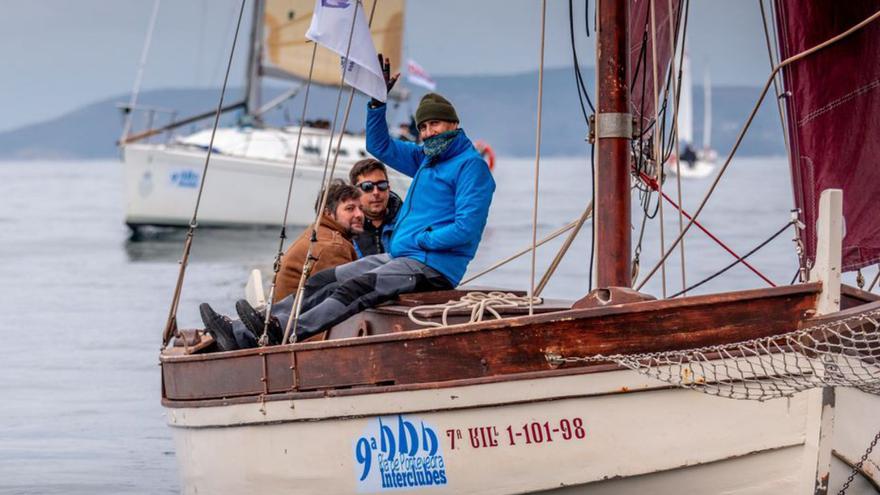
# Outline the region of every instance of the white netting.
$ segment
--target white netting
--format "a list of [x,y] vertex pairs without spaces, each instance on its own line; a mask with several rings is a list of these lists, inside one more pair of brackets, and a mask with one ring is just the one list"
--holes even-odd
[[622,355],[575,357],[547,354],[547,360],[553,364],[613,362],[651,377],[680,387],[693,389],[707,394],[736,399],[765,400],[789,396],[811,388],[827,386],[842,386],[853,387],[871,394],[880,394],[880,309],[848,318],[784,334],[735,343],[677,351]]

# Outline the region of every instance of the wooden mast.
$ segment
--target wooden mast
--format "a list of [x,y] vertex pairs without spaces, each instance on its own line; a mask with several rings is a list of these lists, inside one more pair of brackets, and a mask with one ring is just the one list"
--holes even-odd
[[596,127],[596,152],[597,160],[595,176],[596,198],[595,218],[596,248],[596,288],[631,287],[631,237],[630,170],[630,143],[632,136],[632,118],[630,112],[630,95],[628,66],[629,40],[628,33],[629,1],[603,0],[598,2],[597,69],[598,85]]

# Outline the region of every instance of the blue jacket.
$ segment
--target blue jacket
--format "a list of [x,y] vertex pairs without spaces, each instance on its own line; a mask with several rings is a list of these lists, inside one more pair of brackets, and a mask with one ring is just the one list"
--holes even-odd
[[443,274],[454,287],[459,283],[476,251],[486,223],[495,183],[487,165],[462,131],[447,150],[434,161],[429,160],[419,145],[390,138],[386,120],[386,106],[368,108],[366,133],[367,151],[384,163],[413,178],[404,203],[398,215],[390,247],[391,257],[405,257],[416,259]]

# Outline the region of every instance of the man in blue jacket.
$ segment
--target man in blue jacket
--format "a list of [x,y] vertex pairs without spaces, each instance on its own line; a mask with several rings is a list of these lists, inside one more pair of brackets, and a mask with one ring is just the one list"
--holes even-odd
[[486,223],[495,184],[487,165],[459,125],[459,119],[453,105],[440,95],[431,92],[422,98],[415,115],[422,145],[392,139],[388,132],[385,103],[370,101],[367,116],[367,150],[382,162],[414,179],[399,213],[388,253],[369,256],[316,274],[306,284],[301,315],[297,323],[297,339],[302,340],[332,326],[363,310],[391,299],[402,293],[454,288],[459,283],[476,251]]

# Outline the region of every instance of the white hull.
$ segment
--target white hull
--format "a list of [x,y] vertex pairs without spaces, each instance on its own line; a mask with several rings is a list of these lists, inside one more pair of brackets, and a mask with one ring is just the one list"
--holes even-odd
[[[805,392],[792,398],[764,402],[729,400],[681,389],[667,388],[631,371],[604,372],[426,390],[399,391],[181,409],[168,409],[168,421],[173,428],[184,493],[373,493],[392,490],[408,493],[427,488],[432,493],[524,493],[551,490],[561,493],[693,493],[781,494],[813,492],[822,391]],[[414,458],[432,461],[432,484],[416,488],[382,488],[379,456],[388,457],[392,441],[399,447],[403,437],[414,450]],[[860,418],[850,454],[857,459],[870,439],[865,432],[877,426],[867,416]],[[404,469],[385,476],[385,485],[425,480]],[[528,443],[523,428],[541,430]],[[877,397],[862,399],[858,406],[878,405]],[[849,420],[834,430],[838,437],[851,426]],[[384,453],[379,420],[386,428]]]
[[[291,139],[295,139],[296,133],[286,132],[276,139],[276,148],[254,145],[249,149],[214,147],[221,151],[212,154],[198,216],[199,226],[281,225],[292,165]],[[193,146],[174,145],[132,144],[124,147],[125,221],[130,225],[187,226],[191,220],[204,165],[206,151]],[[298,161],[288,219],[290,225],[306,225],[314,221],[314,206],[323,176],[325,160],[318,154],[302,152]],[[347,154],[339,157],[334,176],[348,181],[348,173],[354,163],[365,157],[363,137],[347,136],[342,145]],[[390,170],[391,189],[404,197],[410,179]],[[307,136],[303,138],[304,146],[326,151],[326,136]],[[204,140],[204,134],[197,134],[186,140],[191,144]],[[236,130],[225,129],[225,133],[240,137]]]
[[684,162],[681,162],[678,169],[673,162],[668,162],[667,167],[667,173],[673,176],[677,174],[684,179],[700,179],[708,177],[715,171],[716,165],[714,161],[709,161],[701,159],[697,159],[692,166]]

